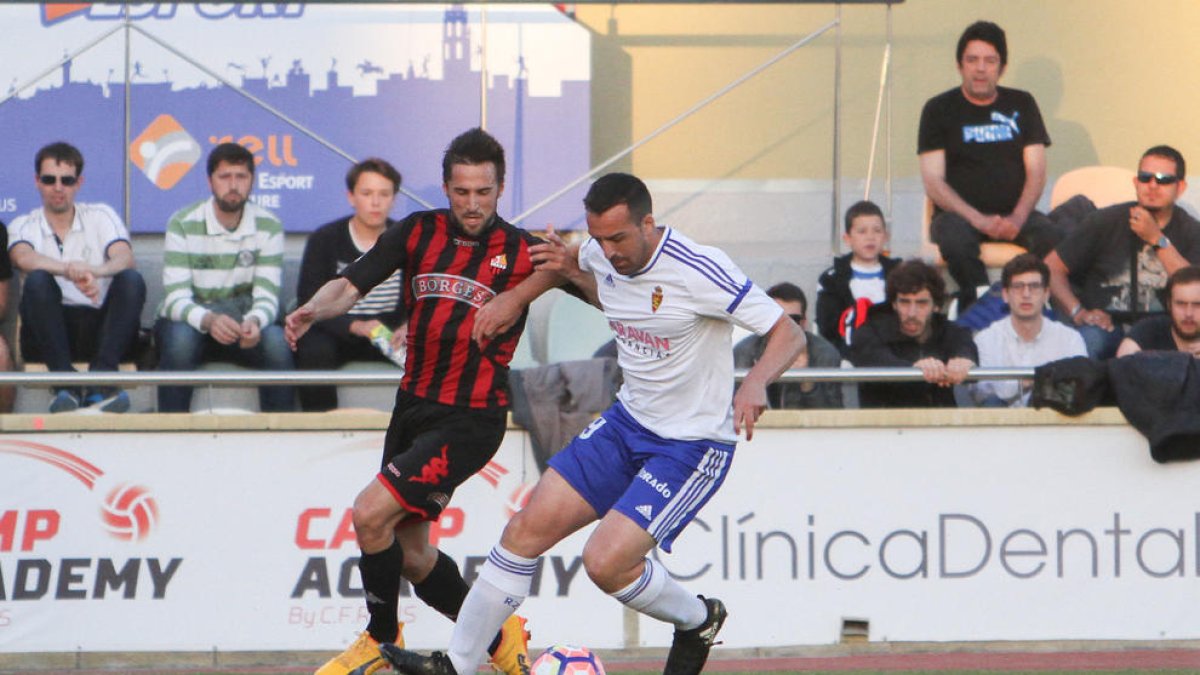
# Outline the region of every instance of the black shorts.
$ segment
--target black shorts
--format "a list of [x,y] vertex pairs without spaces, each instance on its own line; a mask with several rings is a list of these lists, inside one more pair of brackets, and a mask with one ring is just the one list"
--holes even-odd
[[398,391],[394,410],[386,435],[381,469],[378,479],[404,508],[425,520],[437,520],[457,487],[484,467],[496,453],[506,430],[507,414],[505,409],[478,409],[447,405],[416,397],[403,391]]

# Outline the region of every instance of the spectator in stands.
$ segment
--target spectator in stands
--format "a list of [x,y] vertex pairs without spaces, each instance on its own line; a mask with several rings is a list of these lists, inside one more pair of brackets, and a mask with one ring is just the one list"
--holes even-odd
[[[802,289],[789,282],[782,282],[769,288],[766,292],[805,333],[807,348],[798,355],[791,368],[839,368],[841,357],[836,347],[823,338],[808,331],[807,322],[807,299]],[[768,403],[772,409],[821,408],[842,408],[841,384],[837,382],[781,382],[777,381],[767,386]],[[733,349],[735,368],[744,369],[752,368],[762,354],[766,341],[763,336],[751,335],[738,342]]]
[[[8,313],[8,304],[10,289],[10,281],[13,276],[11,260],[6,256],[0,256],[0,321],[4,320]],[[0,371],[11,371],[14,367],[13,355],[7,339],[4,335],[0,335]],[[13,412],[16,388],[11,386],[0,387],[0,414]],[[0,246],[5,251],[8,247],[8,231],[3,222],[0,222]]]
[[1116,355],[1120,357],[1146,350],[1177,351],[1188,352],[1200,358],[1200,266],[1187,266],[1176,271],[1169,277],[1165,289],[1168,305],[1168,314],[1144,318],[1133,325],[1119,347]]
[[[167,224],[164,247],[163,283],[166,293],[155,328],[160,354],[159,370],[191,371],[209,359],[228,359],[259,369],[282,371],[293,370],[292,354],[277,323],[284,243],[282,224],[273,214],[249,200],[254,174],[254,156],[245,148],[232,142],[217,145],[206,160],[211,197],[186,206],[174,214]],[[189,412],[193,390],[191,386],[159,386],[157,403],[161,412]],[[293,411],[295,394],[292,386],[260,387],[260,406],[263,412]]]
[[[297,301],[302,306],[326,283],[339,276],[347,266],[373,247],[380,235],[394,224],[389,216],[401,183],[401,174],[389,163],[379,158],[370,158],[354,165],[346,175],[348,199],[354,214],[326,224],[314,231],[307,240],[299,273]],[[405,330],[401,329],[405,318],[402,296],[402,273],[398,270],[386,280],[357,301],[347,314],[314,323],[298,342],[295,356],[298,368],[312,370],[335,369],[352,360],[392,361],[403,367]],[[298,388],[303,411],[325,411],[339,407],[336,386],[307,386]]]
[[883,254],[888,241],[888,235],[882,211],[871,201],[860,201],[849,208],[845,215],[843,240],[850,247],[851,253],[834,259],[833,265],[822,273],[818,281],[819,288],[816,307],[818,328],[822,337],[835,346],[843,358],[848,358],[853,333],[866,319],[870,307],[886,300],[886,276],[900,261]]
[[989,285],[986,269],[979,256],[982,241],[1011,241],[1044,257],[1061,238],[1060,230],[1047,216],[1034,210],[1046,181],[1046,148],[1051,143],[1036,102],[1029,92],[997,86],[1008,62],[1005,31],[992,22],[980,21],[970,25],[959,38],[956,54],[961,85],[928,100],[921,114],[918,142],[921,174],[927,196],[936,207],[929,231],[959,288],[959,311],[965,309],[976,297],[977,287]]
[[[116,371],[122,359],[131,355],[139,330],[139,318],[146,294],[145,282],[136,269],[128,229],[111,207],[100,203],[76,203],[75,198],[83,183],[84,158],[78,148],[58,141],[39,149],[35,159],[35,179],[43,206],[13,221],[9,234],[11,263],[24,274],[19,311],[21,319],[21,350],[25,361],[44,362],[51,372],[74,372],[73,361],[87,360],[89,371]],[[128,393],[117,387],[57,388],[49,409],[53,413],[73,411],[83,405],[104,412],[126,412],[131,404]]]
[[948,321],[939,311],[945,300],[945,283],[937,269],[920,260],[908,260],[898,265],[887,277],[887,304],[874,307],[867,321],[860,329],[851,347],[851,362],[858,367],[914,367],[923,371],[925,382],[867,383],[860,385],[860,407],[952,407],[956,405],[952,387],[962,383],[979,358],[969,331]]
[[[1002,297],[1011,312],[976,334],[974,339],[979,355],[979,365],[983,367],[1033,367],[1064,358],[1087,355],[1081,334],[1069,327],[1045,317],[1043,313],[1048,301],[1050,273],[1045,263],[1036,254],[1026,253],[1015,257],[1004,266],[1001,277]],[[975,403],[987,407],[1022,407],[1028,405],[1032,382],[1021,380],[987,380],[970,384],[969,390]]]
[[1171,274],[1190,264],[1200,264],[1200,223],[1175,204],[1186,188],[1184,159],[1178,150],[1161,144],[1149,149],[1142,156],[1134,183],[1137,201],[1113,205],[1090,214],[1045,258],[1051,273],[1051,294],[1064,320],[1078,327],[1087,345],[1089,357],[1103,359],[1113,356],[1127,327],[1139,319],[1165,310],[1160,294]]

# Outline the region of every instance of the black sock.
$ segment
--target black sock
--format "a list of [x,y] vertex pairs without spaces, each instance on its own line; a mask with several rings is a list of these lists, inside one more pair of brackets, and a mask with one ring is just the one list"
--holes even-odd
[[[446,554],[439,550],[438,560],[426,578],[419,583],[413,584],[413,589],[418,598],[437,611],[455,622],[469,589],[456,563]],[[501,637],[498,633],[488,648],[488,654],[494,653],[499,644]]]
[[399,628],[397,609],[404,556],[398,541],[394,541],[387,549],[373,554],[362,553],[359,562],[359,567],[367,602],[367,606],[370,617],[367,629],[370,635],[378,642],[392,642],[396,639]]
[[413,589],[418,598],[437,611],[451,620],[455,621],[468,592],[469,588],[462,576],[458,567],[452,558],[439,550],[436,563],[426,578],[419,583],[413,584]]

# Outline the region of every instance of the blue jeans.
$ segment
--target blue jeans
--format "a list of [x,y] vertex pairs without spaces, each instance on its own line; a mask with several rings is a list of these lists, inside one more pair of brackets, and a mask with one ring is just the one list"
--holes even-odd
[[1114,324],[1112,331],[1107,331],[1097,326],[1085,325],[1075,327],[1084,339],[1088,357],[1101,360],[1108,359],[1114,357],[1119,346],[1124,337],[1124,328],[1119,324]]
[[[160,318],[154,328],[160,355],[158,369],[165,371],[194,371],[202,363],[212,360],[227,360],[258,370],[283,371],[294,370],[292,353],[286,342],[282,327],[275,325],[263,327],[259,343],[250,349],[242,349],[237,344],[223,345],[209,335],[199,332],[187,323]],[[291,386],[264,386],[259,388],[260,407],[263,412],[286,412],[295,410],[295,389]],[[160,412],[190,412],[193,387],[189,386],[158,386],[158,408]]]
[[61,290],[54,275],[40,269],[26,274],[22,287],[19,311],[22,320],[21,343],[23,357],[28,361],[45,363],[51,372],[73,372],[73,360],[88,360],[90,371],[116,371],[122,359],[131,351],[139,331],[141,310],[145,301],[146,287],[143,278],[136,270],[128,269],[114,275],[101,307],[63,305]]

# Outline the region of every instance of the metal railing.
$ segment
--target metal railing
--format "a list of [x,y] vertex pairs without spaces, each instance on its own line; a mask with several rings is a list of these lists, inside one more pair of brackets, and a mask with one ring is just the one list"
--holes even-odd
[[[128,387],[148,385],[185,385],[227,387],[244,387],[266,385],[397,385],[403,374],[397,370],[381,370],[377,372],[330,370],[308,371],[189,371],[49,372],[0,372],[0,386],[52,387],[57,386],[111,386]],[[886,382],[923,381],[923,372],[915,368],[879,368],[817,368],[788,370],[779,380],[786,382],[824,381],[850,382],[878,381]],[[1034,368],[973,368],[966,379],[973,381],[1025,379],[1034,377]],[[736,379],[741,380],[748,371],[742,369],[735,371]]]

